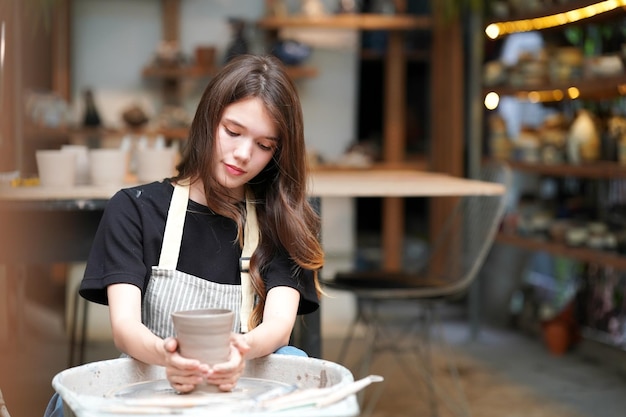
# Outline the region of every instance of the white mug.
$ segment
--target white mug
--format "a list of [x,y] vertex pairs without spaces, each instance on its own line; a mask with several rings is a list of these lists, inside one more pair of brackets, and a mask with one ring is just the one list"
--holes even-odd
[[61,146],[61,150],[67,152],[74,152],[76,155],[75,184],[76,185],[83,185],[89,183],[89,155],[87,146],[83,145],[77,145],[67,144]]
[[175,170],[177,151],[175,148],[150,148],[138,150],[136,154],[137,170],[137,179],[141,182],[145,182],[160,181],[175,175]]
[[94,185],[120,185],[124,183],[126,177],[128,166],[128,152],[117,148],[99,148],[90,150],[90,171],[91,183]]
[[43,187],[71,187],[75,185],[75,178],[77,155],[72,152],[57,150],[36,150],[36,160],[40,183]]

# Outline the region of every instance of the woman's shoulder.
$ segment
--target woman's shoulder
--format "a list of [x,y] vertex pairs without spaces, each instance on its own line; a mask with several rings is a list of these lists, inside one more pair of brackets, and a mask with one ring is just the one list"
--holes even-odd
[[174,187],[169,180],[166,179],[162,181],[157,181],[149,183],[137,185],[121,189],[114,195],[113,199],[122,199],[122,198],[135,200],[144,202],[149,201],[164,203],[169,203],[172,196]]
[[160,182],[155,182],[137,185],[121,189],[113,195],[107,204],[107,209],[109,212],[114,211],[120,211],[128,213],[132,212],[143,213],[150,211],[167,212],[173,192],[173,187],[168,179]]

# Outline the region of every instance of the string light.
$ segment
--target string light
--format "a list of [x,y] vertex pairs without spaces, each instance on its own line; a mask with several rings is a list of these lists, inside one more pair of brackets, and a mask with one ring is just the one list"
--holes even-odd
[[498,107],[499,102],[499,98],[500,99],[498,94],[494,92],[490,92],[485,96],[484,103],[485,107],[490,110],[493,110]]
[[526,32],[536,30],[540,30],[568,24],[614,10],[617,8],[626,6],[626,0],[607,0],[576,9],[556,14],[529,19],[524,19],[505,22],[495,22],[488,25],[485,30],[486,35],[491,39],[495,39],[508,34],[519,32]]

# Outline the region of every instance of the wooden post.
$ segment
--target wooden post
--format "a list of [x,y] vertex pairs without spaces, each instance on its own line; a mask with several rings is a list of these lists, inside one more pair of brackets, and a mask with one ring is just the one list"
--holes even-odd
[[58,0],[54,9],[54,16],[52,28],[52,89],[64,99],[69,102],[71,101],[71,84],[70,80],[71,58],[70,46],[71,30],[70,0]]
[[[384,131],[383,156],[386,163],[400,163],[404,161],[406,148],[406,64],[404,46],[404,31],[390,31],[388,35],[388,49],[385,63],[384,86],[385,97],[384,106]],[[400,198],[385,198],[383,202],[382,235],[383,261],[383,269],[391,271],[399,271],[402,266],[402,260],[404,237],[404,223],[405,218],[404,199]]]
[[178,42],[179,38],[180,12],[180,0],[162,0],[162,36],[164,41],[173,41]]
[[[432,81],[431,108],[432,131],[431,140],[431,167],[433,171],[464,177],[464,102],[464,92],[463,71],[464,67],[463,52],[462,24],[459,16],[449,19],[443,19],[440,2],[432,3],[437,5],[433,8],[433,36],[431,58],[431,77]],[[437,236],[448,214],[456,202],[456,198],[432,198],[430,204],[429,216],[430,230],[430,236]]]

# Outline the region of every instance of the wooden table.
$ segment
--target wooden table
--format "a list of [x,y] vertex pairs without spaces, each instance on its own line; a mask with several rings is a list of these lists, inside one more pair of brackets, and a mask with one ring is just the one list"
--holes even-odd
[[[309,194],[313,197],[424,197],[455,196],[475,194],[501,194],[505,191],[502,185],[452,176],[444,174],[406,169],[321,169],[312,171],[309,184]],[[50,203],[69,201],[79,205],[81,201],[100,200],[108,200],[121,186],[102,186],[84,185],[69,188],[63,187],[0,187],[0,202],[14,201]],[[123,187],[137,185],[128,182]]]
[[435,197],[469,195],[474,194],[492,195],[504,193],[505,189],[501,184],[491,183],[456,177],[444,174],[406,169],[341,170],[343,169],[331,170],[315,170],[311,177],[309,190],[311,196],[320,197]]

